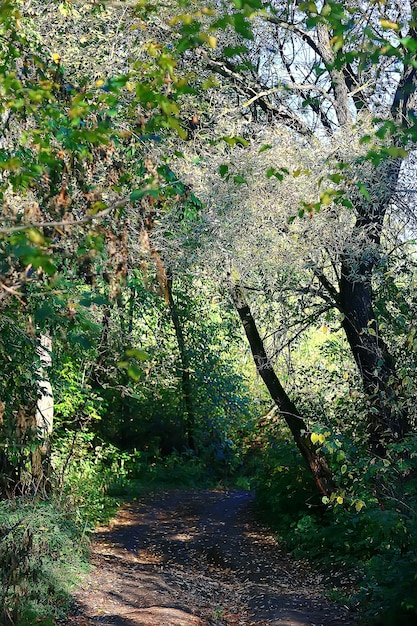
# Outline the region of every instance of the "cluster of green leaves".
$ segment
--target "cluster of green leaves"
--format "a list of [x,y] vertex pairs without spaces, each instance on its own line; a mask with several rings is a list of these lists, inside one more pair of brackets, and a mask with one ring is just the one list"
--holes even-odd
[[[124,487],[132,473],[132,467],[141,463],[139,454],[129,454],[102,440],[90,429],[76,430],[59,429],[54,438],[54,451],[52,458],[55,476],[54,485],[54,492],[70,510],[73,518],[78,525],[91,532],[97,524],[106,522],[119,505],[119,500],[115,497],[119,490]],[[111,488],[113,495],[108,495]]]
[[[58,395],[56,405],[58,423],[76,428],[83,423],[99,436],[122,450],[142,452],[151,462],[175,450],[181,452],[185,447],[183,422],[185,409],[181,386],[182,366],[170,313],[164,300],[158,292],[158,283],[149,276],[146,288],[140,274],[132,273],[117,305],[112,305],[110,332],[102,351],[100,369],[91,377],[80,375],[79,368],[88,373],[97,361],[95,350],[91,349],[88,360],[86,351],[69,361],[68,344],[62,346],[64,362],[57,374],[55,385]],[[239,466],[246,433],[253,429],[252,420],[257,407],[248,392],[249,376],[239,372],[241,337],[236,331],[232,314],[223,309],[223,303],[213,301],[214,287],[202,279],[199,292],[192,292],[195,286],[184,277],[176,281],[176,308],[181,321],[189,363],[197,444],[201,460],[212,473],[214,478],[233,473]]]
[[349,603],[352,608],[358,608],[367,623],[386,624],[402,623],[413,624],[417,614],[416,596],[417,486],[415,471],[416,450],[413,440],[406,443],[408,461],[403,461],[404,446],[401,451],[393,446],[387,459],[366,457],[363,449],[344,444],[343,455],[355,455],[355,461],[345,472],[346,458],[339,465],[339,472],[335,463],[335,477],[339,473],[340,490],[324,506],[319,497],[313,496],[314,490],[308,471],[299,466],[292,446],[276,429],[263,453],[255,484],[259,509],[295,556],[302,559],[308,556],[328,579],[330,589],[333,581],[335,597]]

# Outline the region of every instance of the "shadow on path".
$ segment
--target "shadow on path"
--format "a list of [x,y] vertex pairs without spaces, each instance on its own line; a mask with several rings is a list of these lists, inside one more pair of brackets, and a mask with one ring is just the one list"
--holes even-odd
[[77,611],[67,621],[65,626],[279,626],[354,626],[354,621],[348,611],[325,600],[320,578],[303,563],[289,558],[271,535],[257,522],[253,512],[253,495],[244,491],[185,491],[173,490],[146,497],[145,501],[124,506],[109,526],[98,530],[93,547],[92,560],[93,569],[83,587],[76,594]]

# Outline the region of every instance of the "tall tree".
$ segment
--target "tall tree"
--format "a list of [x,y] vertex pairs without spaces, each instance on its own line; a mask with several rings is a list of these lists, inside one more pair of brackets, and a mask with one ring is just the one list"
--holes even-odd
[[[393,199],[403,163],[416,138],[414,110],[415,106],[417,71],[415,55],[417,5],[414,0],[405,4],[339,2],[301,3],[290,0],[259,5],[256,1],[243,9],[236,3],[232,17],[224,17],[225,22],[232,23],[247,42],[245,51],[237,46],[220,46],[213,53],[205,55],[205,68],[223,77],[240,98],[244,97],[242,112],[266,127],[276,124],[287,126],[297,142],[328,145],[334,142],[335,149],[328,163],[332,169],[327,178],[328,187],[316,201],[303,203],[302,213],[313,216],[316,211],[329,204],[350,206],[355,217],[350,236],[328,270],[319,264],[311,266],[325,296],[341,314],[343,327],[370,405],[368,420],[370,443],[375,452],[384,453],[384,442],[401,438],[409,430],[409,421],[401,397],[401,383],[394,361],[384,340],[374,305],[373,274],[380,256],[384,221]],[[362,142],[371,144],[368,152],[352,159],[348,135],[362,137]],[[338,139],[342,133],[346,137],[345,145]]]

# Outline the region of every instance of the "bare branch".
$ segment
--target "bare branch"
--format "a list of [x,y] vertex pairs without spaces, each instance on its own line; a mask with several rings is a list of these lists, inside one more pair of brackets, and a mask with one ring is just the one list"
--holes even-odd
[[338,309],[340,307],[340,303],[339,294],[336,289],[331,283],[322,270],[318,268],[313,267],[312,269],[314,274],[319,281],[322,286],[327,292],[331,297],[335,305]]
[[0,283],[0,287],[4,290],[3,293],[0,293],[0,301],[8,297],[8,295],[12,295],[16,297],[23,306],[25,306],[25,303],[20,296],[23,295],[17,291],[15,290],[22,286],[22,282],[17,284],[12,287],[8,287],[8,286],[1,282]]
[[334,68],[334,63],[335,57],[330,42],[330,35],[327,25],[323,23],[318,23],[316,29],[317,39],[314,39],[309,33],[305,31],[296,24],[289,23],[275,16],[263,16],[265,20],[293,33],[305,42],[311,49],[314,53],[318,55],[326,67],[330,77],[335,98],[332,103],[335,111],[338,122],[342,127],[351,121],[351,115],[349,110],[348,93],[348,89],[343,72]]
[[266,99],[268,94],[266,92],[262,93],[263,89],[259,84],[249,81],[247,77],[237,72],[233,65],[225,61],[219,61],[212,59],[205,55],[206,61],[206,66],[211,70],[233,81],[240,92],[246,96],[250,95],[253,100],[258,102],[260,107],[274,118],[287,124],[297,132],[303,136],[312,137],[312,130],[290,109],[281,104],[280,106],[276,106]]
[[325,89],[317,85],[312,84],[308,84],[304,85],[295,83],[285,83],[279,86],[259,93],[254,96],[249,100],[243,104],[244,107],[248,106],[257,100],[266,96],[270,95],[279,91],[287,90],[296,91],[316,91],[320,93],[335,107],[336,105],[335,101],[328,93]]
[[273,15],[262,15],[262,18],[266,21],[281,27],[297,35],[301,39],[318,55],[322,57],[321,50],[316,41],[312,38],[310,34],[302,29],[298,25],[289,23]]

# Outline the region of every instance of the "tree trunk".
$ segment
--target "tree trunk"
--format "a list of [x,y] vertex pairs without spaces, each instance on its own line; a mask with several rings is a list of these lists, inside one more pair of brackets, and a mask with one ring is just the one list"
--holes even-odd
[[54,401],[51,383],[50,383],[46,369],[52,366],[52,340],[47,334],[41,334],[39,343],[38,352],[40,359],[41,365],[39,369],[39,384],[40,396],[38,399],[36,413],[36,422],[39,436],[44,440],[51,434],[53,429]]
[[37,488],[46,488],[48,481],[50,470],[50,445],[49,438],[53,430],[54,402],[52,387],[48,377],[47,370],[52,364],[52,340],[47,334],[41,334],[37,351],[40,358],[39,379],[38,385],[40,394],[37,401],[35,419],[37,432],[36,436],[39,440],[39,444],[32,453],[31,466],[32,464],[32,476],[36,484]]
[[[383,164],[383,168],[376,168],[371,193],[378,193],[379,202],[363,201],[356,203],[357,216],[352,235],[352,245],[342,254],[338,304],[344,317],[342,324],[350,347],[361,376],[364,390],[370,402],[370,411],[368,420],[370,444],[373,451],[378,454],[384,454],[386,442],[401,439],[409,429],[408,419],[399,394],[400,382],[393,360],[386,345],[380,335],[377,317],[373,307],[372,275],[376,261],[380,253],[380,239],[384,220],[393,189],[397,181],[400,168],[400,163],[394,159]],[[359,243],[365,240],[366,246]]]
[[[0,500],[12,497],[14,489],[19,480],[19,475],[17,465],[11,463],[4,450],[0,446]],[[4,418],[6,407],[4,402],[0,400],[0,436],[3,442],[5,439],[5,431]]]
[[[192,391],[190,375],[190,365],[181,320],[173,296],[173,279],[171,270],[165,264],[158,250],[153,244],[151,236],[155,225],[154,216],[150,213],[146,214],[144,211],[143,220],[143,227],[140,234],[140,239],[143,250],[148,253],[149,256],[155,264],[156,276],[158,282],[160,295],[164,298],[169,310],[171,318],[174,328],[180,355],[181,369],[181,385],[183,405],[184,406],[183,431],[182,435],[186,442],[188,448],[197,452],[197,446],[195,434],[195,417],[192,398]],[[146,277],[146,267],[142,271]]]
[[364,390],[370,403],[369,424],[369,433],[371,448],[376,454],[384,454],[385,442],[401,439],[409,429],[406,412],[402,405],[397,389],[401,387],[392,358],[379,334],[378,326],[372,304],[372,289],[370,284],[363,275],[363,281],[352,280],[347,273],[348,269],[345,263],[342,269],[343,273],[340,282],[340,297],[341,309],[344,315],[342,325],[361,376]]
[[197,451],[195,436],[195,418],[193,406],[190,373],[190,365],[183,332],[182,326],[177,307],[174,300],[172,287],[173,281],[172,273],[168,270],[166,280],[168,303],[171,317],[174,327],[181,360],[181,380],[182,396],[184,404],[185,419],[184,420],[184,433],[187,446],[192,450]]
[[324,458],[318,454],[311,440],[307,425],[299,414],[297,408],[287,395],[278,378],[268,357],[262,340],[253,317],[243,289],[239,284],[232,268],[228,274],[230,293],[246,334],[252,353],[257,370],[290,430],[292,434],[297,447],[310,468],[317,487],[321,494],[328,496],[336,489],[331,472]]

